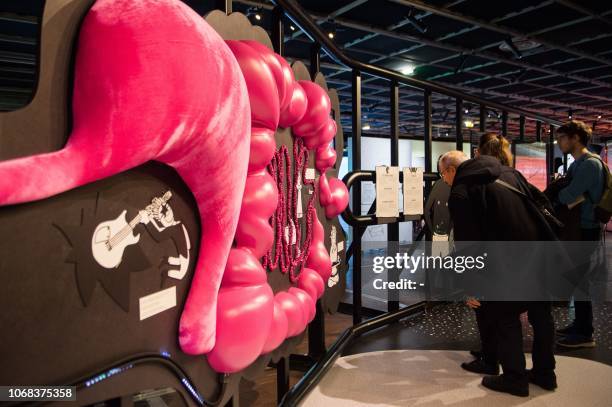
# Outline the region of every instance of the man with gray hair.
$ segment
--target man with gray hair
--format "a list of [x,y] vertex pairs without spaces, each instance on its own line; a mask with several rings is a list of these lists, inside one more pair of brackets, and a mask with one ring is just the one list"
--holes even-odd
[[468,158],[463,151],[454,150],[446,153],[441,156],[438,164],[440,176],[447,185],[452,186],[457,169],[464,161],[468,160]]

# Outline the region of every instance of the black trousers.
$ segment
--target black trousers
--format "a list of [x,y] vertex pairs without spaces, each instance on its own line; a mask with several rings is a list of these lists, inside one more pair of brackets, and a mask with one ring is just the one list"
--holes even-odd
[[[593,324],[593,319],[592,302],[587,300],[577,300],[574,302],[575,310],[575,318],[573,324],[578,334],[587,337],[592,337],[594,331]],[[581,232],[582,241],[586,241],[599,242],[601,239],[601,229],[597,228],[598,229],[582,229]],[[598,245],[593,245],[592,250],[582,254],[587,258],[589,258]]]
[[533,370],[540,374],[544,374],[553,371],[555,367],[554,349],[555,343],[555,326],[552,314],[552,306],[551,302],[530,302],[527,304],[528,318],[529,322],[533,329],[533,345],[532,350]]
[[526,304],[521,302],[498,302],[494,301],[488,302],[483,301],[476,311],[482,346],[483,358],[486,363],[495,364],[500,363],[505,376],[515,381],[526,382],[527,378],[525,368],[526,364],[523,351],[522,330],[520,319],[520,314],[526,310]]
[[483,358],[487,364],[501,364],[505,375],[514,380],[519,381],[527,380],[525,368],[526,368],[523,346],[522,328],[519,315],[527,310],[529,321],[533,328],[534,334],[532,353],[534,371],[541,373],[552,372],[555,368],[554,349],[555,331],[551,302],[483,302],[480,308],[476,309],[476,317],[481,339]]

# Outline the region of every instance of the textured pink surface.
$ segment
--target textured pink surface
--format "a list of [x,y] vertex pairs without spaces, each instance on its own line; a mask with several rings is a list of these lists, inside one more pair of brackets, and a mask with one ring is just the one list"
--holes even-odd
[[[250,41],[227,41],[244,74],[252,109],[251,155],[240,217],[236,233],[236,248],[232,249],[230,260],[238,257],[232,252],[251,253],[252,258],[259,259],[271,249],[276,234],[269,220],[279,205],[279,188],[266,168],[277,148],[272,136],[278,127],[291,127],[294,134],[303,139],[307,147],[315,152],[317,165],[327,186],[325,171],[335,164],[336,155],[330,144],[337,131],[335,121],[330,117],[331,103],[328,95],[320,86],[308,81],[296,81],[286,61],[261,44]],[[324,293],[325,282],[331,273],[331,261],[324,243],[324,229],[312,207],[313,231],[306,259],[306,266],[297,278],[297,286],[273,295],[271,289],[266,291],[260,277],[265,274],[264,268],[250,260],[248,272],[240,262],[228,261],[226,275],[243,275],[240,279],[224,278],[219,293],[216,346],[207,356],[211,367],[220,372],[236,372],[246,367],[262,354],[272,351],[286,339],[302,332],[314,317],[316,300]],[[336,212],[345,200],[334,182],[327,187],[326,213]],[[252,326],[254,319],[258,327]]]
[[0,162],[0,205],[14,204],[42,199],[132,168],[151,160],[158,160],[175,168],[195,196],[201,217],[202,233],[198,260],[186,304],[181,317],[179,339],[184,351],[195,354],[206,353],[214,346],[216,331],[217,294],[237,223],[244,186],[249,152],[250,110],[244,79],[234,57],[218,34],[198,15],[180,1],[130,0],[98,0],[86,16],[79,35],[76,59],[73,104],[73,130],[64,149],[56,152]]

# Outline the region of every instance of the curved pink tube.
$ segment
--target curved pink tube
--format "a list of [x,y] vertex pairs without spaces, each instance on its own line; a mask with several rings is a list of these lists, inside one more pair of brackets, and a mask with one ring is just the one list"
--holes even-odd
[[[277,209],[279,192],[270,174],[264,168],[270,161],[276,146],[273,135],[278,127],[291,127],[295,135],[303,137],[308,148],[316,150],[318,163],[327,167],[333,166],[335,162],[335,151],[323,148],[330,143],[337,131],[335,121],[330,117],[331,103],[328,95],[320,86],[308,81],[296,82],[287,62],[263,45],[250,41],[228,41],[245,77],[252,109],[251,155],[239,222],[236,232],[236,250],[252,253],[253,258],[261,258],[273,244],[275,232],[270,224],[269,219]],[[260,354],[272,351],[285,339],[300,334],[314,317],[316,300],[324,293],[325,283],[331,272],[331,261],[324,244],[324,230],[315,213],[313,223],[314,229],[306,264],[298,279],[298,287],[293,287],[272,297],[271,292],[260,291],[261,283],[254,273],[245,273],[241,280],[224,279],[219,294],[219,303],[216,347],[207,355],[210,365],[217,371],[234,372],[242,369],[255,360]],[[252,318],[260,322],[261,326],[256,333],[247,329]],[[241,310],[248,305],[249,316],[242,316]],[[238,358],[231,356],[239,346]],[[236,290],[237,286],[248,290]],[[238,258],[232,254],[230,258]]]
[[[175,168],[195,196],[203,229],[195,272],[179,325],[179,340],[183,351],[193,354],[207,353],[214,346],[216,330],[217,295],[238,219],[247,170],[251,112],[245,80],[234,56],[216,32],[190,8],[177,0],[98,0],[84,19],[78,40],[73,97],[73,128],[65,148],[56,152],[0,162],[0,206],[43,199],[138,166],[150,160],[158,160]],[[278,106],[265,101],[266,110],[278,110]],[[252,115],[257,118],[266,114],[257,109]],[[275,124],[273,118],[265,123]]]

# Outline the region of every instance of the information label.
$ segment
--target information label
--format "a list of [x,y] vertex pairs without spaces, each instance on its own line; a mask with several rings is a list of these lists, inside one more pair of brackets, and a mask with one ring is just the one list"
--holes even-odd
[[140,320],[143,320],[176,306],[176,286],[171,287],[146,296],[139,299],[140,316]]
[[399,167],[376,166],[376,217],[399,217]]
[[423,215],[423,168],[403,168],[403,211],[404,215]]

